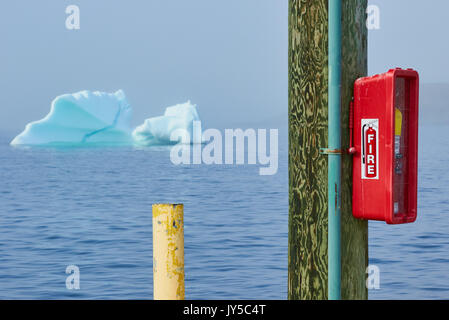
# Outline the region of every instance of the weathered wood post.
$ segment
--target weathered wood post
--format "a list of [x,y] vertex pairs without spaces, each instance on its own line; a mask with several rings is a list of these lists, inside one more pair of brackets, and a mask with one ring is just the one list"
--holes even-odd
[[185,298],[184,251],[184,235],[183,204],[156,204],[152,206],[153,214],[153,284],[154,282],[153,295],[155,300],[182,300]]
[[[289,0],[289,222],[288,299],[328,299],[328,212],[327,194],[328,174],[327,155],[320,153],[320,148],[327,148],[328,144],[328,0]],[[355,220],[352,216],[352,163],[351,156],[343,153],[342,160],[341,198],[341,294],[343,299],[367,299],[366,276],[366,269],[368,262],[368,225],[366,221]],[[342,148],[347,149],[349,145],[349,104],[352,97],[354,80],[367,74],[367,39],[366,16],[367,0],[342,0],[342,55],[341,122]]]

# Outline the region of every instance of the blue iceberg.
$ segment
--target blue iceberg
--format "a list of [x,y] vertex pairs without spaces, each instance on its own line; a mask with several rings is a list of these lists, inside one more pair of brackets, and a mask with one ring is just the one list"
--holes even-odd
[[[201,143],[201,129],[197,130],[193,130],[195,121],[200,126],[200,118],[197,110],[196,105],[192,105],[189,101],[185,103],[172,106],[167,108],[163,116],[146,119],[144,123],[136,128],[132,133],[135,144],[143,146],[158,145],[170,145],[182,142],[184,142],[180,135],[176,134],[178,132],[182,134],[188,135],[189,143]],[[174,132],[175,139],[171,139]]]
[[80,145],[137,145],[141,146],[162,145],[170,145],[185,141],[188,136],[188,143],[201,143],[201,125],[196,106],[189,102],[166,108],[165,115],[148,119],[133,131],[130,126],[132,110],[126,99],[124,92],[120,90],[114,93],[94,92],[85,90],[77,93],[61,95],[53,100],[49,114],[43,119],[27,124],[24,131],[12,140],[11,145],[49,145],[53,146]]
[[53,100],[49,114],[41,120],[29,123],[23,132],[12,140],[11,145],[55,145],[78,144],[100,144],[105,145],[128,144],[132,144],[132,138],[131,134],[132,130],[130,126],[132,110],[126,99],[124,92],[119,89],[116,93],[111,93],[83,91],[73,94],[67,94],[59,96]]

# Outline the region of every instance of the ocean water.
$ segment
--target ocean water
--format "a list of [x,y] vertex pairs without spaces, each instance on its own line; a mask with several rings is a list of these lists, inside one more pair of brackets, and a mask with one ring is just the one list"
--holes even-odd
[[[0,299],[152,299],[152,204],[163,202],[184,203],[186,294],[187,299],[287,299],[288,174],[287,163],[287,139],[280,139],[278,174],[273,176],[258,175],[259,166],[210,166],[206,165],[176,166],[170,163],[168,148],[15,148],[8,145],[14,134],[2,134],[0,140]],[[422,127],[420,132],[419,207],[418,221],[412,225],[390,226],[380,222],[369,223],[370,263],[380,268],[380,290],[370,290],[370,299],[396,299],[449,298],[449,179],[447,175],[449,151],[448,127]],[[80,269],[80,290],[66,290],[67,265],[77,265]]]
[[[0,299],[152,299],[152,203],[184,203],[186,299],[283,299],[287,297],[288,184],[286,139],[281,147],[278,174],[273,176],[259,176],[259,165],[231,166],[203,165],[175,166],[170,162],[169,148],[20,148],[8,146],[13,135],[0,138]],[[80,268],[80,290],[66,290],[66,270],[70,264]]]
[[412,224],[394,226],[386,225],[381,222],[369,222],[369,248],[370,264],[377,265],[380,270],[380,290],[369,290],[369,299],[449,299],[449,177],[448,173],[449,165],[449,126],[420,126],[419,141],[418,187],[418,220]]

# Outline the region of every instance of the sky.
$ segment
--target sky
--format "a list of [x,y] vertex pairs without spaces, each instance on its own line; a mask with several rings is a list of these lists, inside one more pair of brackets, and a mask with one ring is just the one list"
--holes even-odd
[[[48,113],[51,101],[58,95],[87,89],[112,92],[123,88],[134,111],[133,126],[142,123],[146,118],[161,115],[166,107],[189,100],[197,105],[205,127],[227,128],[250,127],[276,120],[287,123],[288,67],[288,0],[282,0],[121,0],[32,0],[3,1],[0,7],[0,39],[2,46],[0,53],[0,131],[21,131],[28,122],[42,118]],[[449,9],[449,0],[370,0],[370,4],[378,5],[380,9],[380,29],[369,31],[369,74],[380,73],[397,66],[412,67],[420,72],[422,83],[449,83],[449,67],[446,19]],[[65,23],[67,16],[65,10],[68,5],[77,5],[80,10],[80,30],[68,30]]]
[[449,1],[445,0],[369,0],[369,4],[378,6],[380,10],[380,29],[369,31],[369,43],[368,56],[369,74],[383,73],[392,67],[412,67],[420,72],[420,79],[422,84],[437,83],[449,84],[449,61],[448,57],[449,47],[449,27],[448,23],[449,9]]

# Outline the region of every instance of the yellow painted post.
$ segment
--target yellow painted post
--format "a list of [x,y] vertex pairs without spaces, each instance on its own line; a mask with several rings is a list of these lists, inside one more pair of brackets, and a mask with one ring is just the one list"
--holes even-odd
[[153,218],[153,284],[154,282],[153,295],[155,300],[184,300],[185,296],[184,255],[184,235],[183,204],[155,204],[152,206]]

